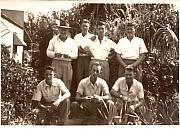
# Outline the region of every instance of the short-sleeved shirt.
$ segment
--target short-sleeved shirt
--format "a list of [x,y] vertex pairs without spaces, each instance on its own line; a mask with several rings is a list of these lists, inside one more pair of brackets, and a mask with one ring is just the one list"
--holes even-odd
[[102,60],[107,60],[107,58],[112,47],[114,50],[116,47],[116,43],[106,37],[103,38],[103,40],[101,40],[101,44],[98,38],[97,36],[96,39],[93,41],[89,39],[88,45],[90,50],[94,57],[92,58]]
[[38,84],[36,89],[33,95],[32,100],[41,101],[42,97],[44,98],[46,102],[53,102],[57,100],[58,98],[62,96],[61,89],[65,88],[63,89],[67,90],[67,88],[66,88],[64,83],[59,79],[55,78],[53,78],[52,81],[52,86],[50,86],[45,82],[47,81],[43,80]]
[[109,94],[109,89],[107,84],[106,81],[98,77],[94,85],[91,83],[90,78],[91,77],[88,77],[80,81],[77,91],[79,93],[84,97],[87,96],[100,95],[100,96]]
[[133,79],[133,83],[129,91],[128,90],[128,86],[127,86],[125,77],[122,77],[118,78],[118,79],[113,86],[112,89],[116,91],[122,95],[130,98],[132,102],[133,101],[136,101],[140,99],[140,98],[144,98],[144,94],[143,87],[142,83],[141,83],[135,79]]
[[[80,34],[76,34],[74,38],[75,41],[78,47],[82,46],[80,47],[84,48],[89,46],[86,46],[86,44],[93,35],[93,34],[88,33],[84,36],[83,37],[82,33],[78,33]],[[80,57],[81,56],[87,56],[87,54],[82,53],[78,53]],[[86,48],[85,50],[87,51]]]
[[82,45],[82,46],[94,35],[89,33],[88,33],[84,36],[83,37],[82,33],[78,33],[80,34],[76,34],[74,38],[75,41],[78,46],[78,47]]
[[115,49],[117,53],[119,53],[123,59],[138,59],[140,55],[140,54],[145,53],[147,53],[148,52],[144,42],[142,38],[136,37],[134,37],[131,41],[125,37],[126,38],[121,38],[118,43],[117,46],[117,48]]
[[78,55],[78,47],[74,39],[73,39],[69,37],[64,41],[62,41],[59,39],[59,35],[58,35],[54,37],[50,40],[46,53],[47,51],[47,56],[51,58],[55,58],[55,53],[67,54],[68,55],[72,58],[70,59],[76,59]]

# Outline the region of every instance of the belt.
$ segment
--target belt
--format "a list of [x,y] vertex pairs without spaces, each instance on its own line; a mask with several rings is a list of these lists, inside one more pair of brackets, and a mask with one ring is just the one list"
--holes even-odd
[[108,59],[102,60],[103,59],[98,59],[91,57],[91,60],[100,61],[108,61]]
[[122,60],[132,61],[136,61],[138,59],[124,59]]
[[83,53],[79,53],[78,56],[84,56],[82,57],[86,56],[90,56],[88,55]]
[[72,61],[72,59],[68,58],[54,58],[54,60],[67,61]]

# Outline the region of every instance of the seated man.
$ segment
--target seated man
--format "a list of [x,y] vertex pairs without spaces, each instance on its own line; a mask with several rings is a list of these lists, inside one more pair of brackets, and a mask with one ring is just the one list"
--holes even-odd
[[[70,105],[70,102],[68,98],[70,97],[70,93],[68,89],[67,89],[65,85],[60,79],[54,78],[54,68],[50,66],[47,66],[45,70],[45,79],[40,82],[37,86],[32,98],[32,105],[33,111],[38,113],[37,115],[39,116],[43,114],[45,114],[45,123],[43,124],[50,124],[49,122],[52,120],[58,120],[59,124],[64,124],[64,123],[67,118]],[[38,111],[40,112],[37,112]]]
[[99,121],[102,120],[102,122],[108,122],[106,116],[107,118],[108,112],[108,108],[113,105],[113,102],[110,100],[111,98],[109,91],[108,85],[107,85],[106,81],[98,77],[102,70],[102,68],[99,62],[96,62],[91,65],[91,71],[90,76],[86,78],[81,80],[80,82],[77,90],[75,99],[76,101],[72,103],[71,108],[71,117],[73,118],[77,118],[79,117],[83,119],[86,118],[95,120]]
[[[133,68],[128,66],[128,67],[125,68],[125,77],[120,77],[115,83],[110,92],[112,96],[112,97],[119,98],[118,101],[121,106],[122,109],[123,107],[122,119],[125,121],[123,122],[127,122],[127,117],[123,115],[127,113],[133,113],[137,107],[140,107],[143,103],[144,99],[144,95],[143,86],[140,82],[135,79],[134,78],[134,73]],[[127,123],[123,123],[125,124]]]

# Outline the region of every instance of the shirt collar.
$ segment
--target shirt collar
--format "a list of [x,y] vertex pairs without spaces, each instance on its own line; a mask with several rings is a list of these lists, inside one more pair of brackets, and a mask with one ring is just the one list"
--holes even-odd
[[87,85],[98,86],[99,79],[98,76],[94,85],[93,85],[90,80],[90,75],[87,80]]
[[[134,88],[135,81],[133,78],[133,82],[130,88],[130,90],[133,86]],[[125,81],[125,85],[127,90],[128,90],[128,86],[126,82],[126,78]]]
[[[129,41],[130,40],[126,37],[128,36],[124,37]],[[134,36],[131,41],[136,37]]]
[[[105,41],[106,42],[108,38],[105,36],[104,36],[102,40],[103,41]],[[98,36],[97,34],[96,39],[98,41],[99,41]]]
[[91,33],[87,32],[88,33],[84,36],[83,35],[81,31],[81,35],[82,37],[85,37],[89,35]]
[[[44,86],[46,87],[50,87],[50,84],[49,86],[46,82],[46,80],[44,80]],[[51,86],[55,86],[54,82],[54,78],[52,78],[52,85]]]

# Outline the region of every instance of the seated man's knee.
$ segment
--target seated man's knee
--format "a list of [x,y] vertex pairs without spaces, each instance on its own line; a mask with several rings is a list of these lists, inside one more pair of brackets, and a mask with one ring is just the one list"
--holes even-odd
[[79,107],[79,103],[76,101],[75,101],[71,103],[71,109],[73,109]]

